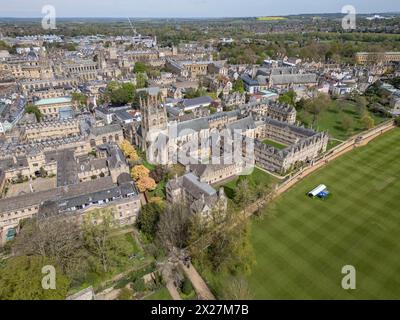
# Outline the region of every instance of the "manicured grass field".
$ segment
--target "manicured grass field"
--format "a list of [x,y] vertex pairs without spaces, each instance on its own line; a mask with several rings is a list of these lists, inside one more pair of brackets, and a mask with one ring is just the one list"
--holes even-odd
[[284,149],[288,146],[286,146],[280,143],[274,141],[272,140],[266,139],[262,141],[265,144],[270,145],[278,149]]
[[[264,218],[253,220],[252,239],[257,263],[248,279],[251,288],[256,299],[395,299],[400,298],[400,129],[395,129],[365,146],[349,153],[334,161],[326,167],[316,172],[281,196],[267,208]],[[357,289],[347,291],[341,288],[342,277],[341,270],[344,265],[353,265],[357,272]],[[305,194],[319,184],[326,184],[332,195],[326,200],[312,199]]]

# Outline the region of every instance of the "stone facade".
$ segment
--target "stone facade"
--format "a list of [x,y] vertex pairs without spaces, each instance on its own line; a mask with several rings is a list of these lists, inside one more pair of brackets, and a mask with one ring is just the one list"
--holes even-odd
[[385,63],[396,62],[400,62],[400,52],[385,52],[381,53],[375,52],[360,52],[356,54],[356,62],[360,64],[375,63]]
[[222,187],[218,192],[206,182],[201,182],[197,176],[192,173],[188,173],[183,176],[173,179],[168,182],[166,187],[167,201],[171,203],[180,204],[185,203],[189,205],[190,209],[193,214],[199,214],[205,217],[209,216],[212,210],[217,208],[223,211],[227,209],[227,200]]
[[23,141],[29,142],[30,141],[34,141],[38,142],[47,140],[50,138],[69,137],[76,136],[80,135],[80,129],[79,120],[73,119],[69,119],[67,120],[46,121],[34,124],[25,125],[19,129],[21,129],[21,134]]
[[68,109],[72,109],[72,98],[68,97],[59,97],[57,98],[43,99],[36,102],[34,104],[41,112],[45,120],[55,120],[60,118],[60,112],[63,110]]
[[132,182],[125,182],[117,185],[113,183],[111,177],[107,177],[94,181],[85,182],[69,186],[68,188],[60,187],[53,189],[0,200],[0,246],[4,244],[8,240],[9,231],[18,232],[19,224],[21,220],[32,217],[38,213],[40,205],[46,201],[51,201],[55,202],[59,213],[68,215],[73,214],[75,219],[80,223],[86,213],[99,208],[110,208],[114,214],[114,217],[118,223],[122,225],[131,224],[135,222],[140,210],[141,204],[137,189]]

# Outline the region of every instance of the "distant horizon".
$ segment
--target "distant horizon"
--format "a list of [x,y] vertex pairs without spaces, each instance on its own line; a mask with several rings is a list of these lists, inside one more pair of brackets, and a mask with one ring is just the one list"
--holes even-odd
[[[320,15],[339,15],[344,13],[339,12],[308,12],[288,14],[282,14],[260,15],[238,16],[167,16],[114,16],[60,16],[56,18],[61,19],[124,19],[128,18],[133,19],[198,19],[229,19],[234,18],[238,19],[243,18],[271,17],[284,17],[297,16]],[[400,11],[383,11],[381,12],[360,12],[356,14],[361,15],[370,15],[383,14],[387,15],[391,14],[396,15],[400,15]],[[44,16],[1,16],[0,14],[0,19],[42,19]]]
[[304,0],[300,1],[294,0],[246,0],[245,4],[242,0],[167,0],[148,0],[144,1],[140,0],[51,0],[15,0],[11,2],[7,0],[0,0],[1,9],[0,18],[43,18],[42,8],[47,5],[53,5],[56,11],[56,16],[62,18],[119,18],[132,17],[136,19],[201,19],[236,18],[248,18],[266,16],[287,16],[321,14],[340,14],[344,6],[353,5],[358,14],[375,14],[396,13],[400,12],[400,0],[382,0],[378,2],[374,0],[352,0],[350,4],[348,0]]

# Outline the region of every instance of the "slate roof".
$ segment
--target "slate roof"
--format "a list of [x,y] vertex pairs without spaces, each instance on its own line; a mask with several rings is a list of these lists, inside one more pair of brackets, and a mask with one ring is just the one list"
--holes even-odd
[[241,130],[243,131],[256,128],[256,125],[254,119],[251,117],[253,116],[250,116],[240,119],[233,123],[227,125],[227,128],[233,131],[236,130]]
[[0,200],[0,212],[13,211],[42,203],[45,201],[53,201],[57,202],[60,210],[65,211],[70,208],[93,204],[108,199],[115,199],[124,198],[130,196],[138,196],[138,192],[133,183],[125,183],[119,186],[114,185],[111,178],[107,177],[88,182],[85,182],[67,187],[63,187],[35,193],[31,193],[16,197]]
[[259,84],[257,80],[251,78],[248,74],[245,74],[241,76],[241,78],[247,85],[252,86],[258,86]]
[[281,74],[277,75],[272,75],[270,76],[270,80],[273,84],[274,85],[287,84],[291,84],[316,83],[317,81],[317,75],[315,74]]
[[216,194],[216,190],[208,184],[206,183],[200,182],[198,178],[192,173],[186,173],[182,178],[182,187],[194,197],[197,199],[201,198],[203,194],[206,196],[212,196]]
[[211,97],[207,96],[203,96],[199,97],[191,99],[184,99],[182,103],[183,107],[186,108],[194,107],[194,106],[211,104],[213,101],[213,99]]
[[195,119],[178,123],[177,126],[177,131],[179,136],[183,130],[187,130],[190,129],[198,132],[199,131],[206,129],[210,128],[209,127],[208,120],[207,122],[206,118],[198,118],[200,119]]
[[91,133],[95,136],[103,135],[106,134],[115,133],[121,130],[121,126],[118,124],[113,124],[115,125],[110,125],[99,127],[94,127],[91,129]]

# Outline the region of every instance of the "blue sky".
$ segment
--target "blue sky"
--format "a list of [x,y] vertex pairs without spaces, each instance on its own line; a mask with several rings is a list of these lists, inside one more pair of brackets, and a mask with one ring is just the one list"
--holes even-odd
[[0,17],[41,17],[41,7],[48,4],[55,6],[58,17],[186,17],[232,17],[278,15],[305,13],[323,13],[340,12],[343,5],[353,5],[359,13],[384,12],[400,12],[400,0],[283,0],[0,0]]

